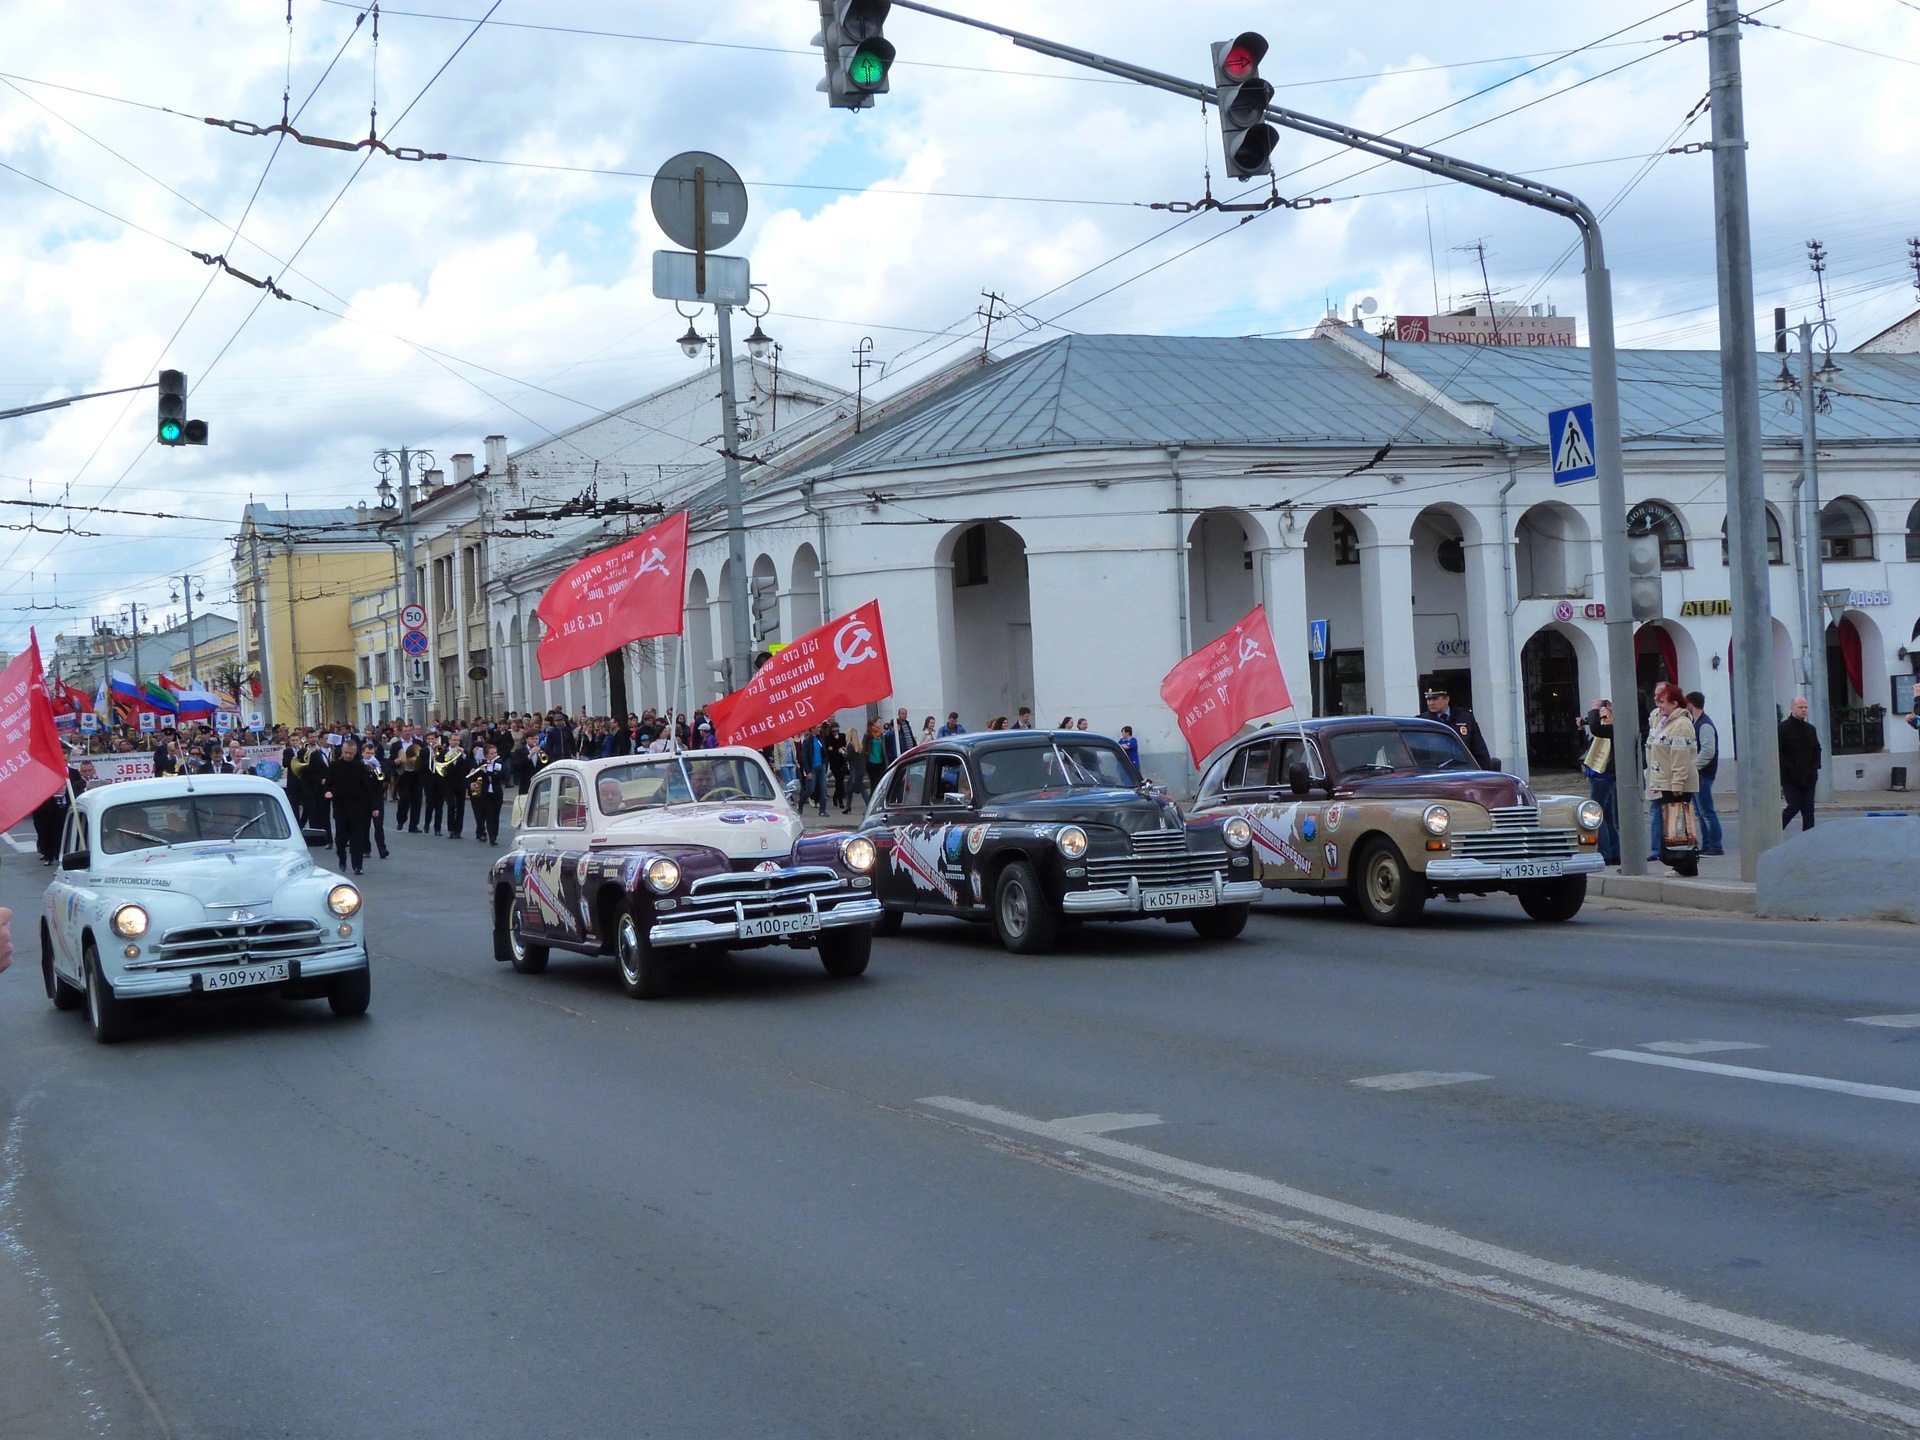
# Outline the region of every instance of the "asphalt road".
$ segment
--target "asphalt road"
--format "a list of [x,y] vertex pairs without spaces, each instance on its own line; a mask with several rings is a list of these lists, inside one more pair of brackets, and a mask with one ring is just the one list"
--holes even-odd
[[[1057,957],[1011,958],[962,925],[911,921],[858,982],[831,982],[804,953],[739,955],[660,1004],[625,1000],[607,963],[557,958],[544,977],[521,977],[491,960],[475,843],[408,837],[365,877],[377,957],[372,1012],[336,1021],[323,1006],[230,998],[158,1017],[132,1042],[103,1049],[41,996],[30,924],[0,1000],[0,1434],[11,1440],[78,1437],[777,1436],[1820,1437],[1920,1430],[1920,1026],[1857,1022],[1920,1013],[1911,929],[1763,924],[1595,906],[1568,927],[1533,926],[1510,900],[1433,906],[1426,929],[1384,934],[1316,903],[1277,902],[1221,946],[1161,924],[1090,928]],[[0,901],[34,915],[46,871],[10,852],[0,864]]]

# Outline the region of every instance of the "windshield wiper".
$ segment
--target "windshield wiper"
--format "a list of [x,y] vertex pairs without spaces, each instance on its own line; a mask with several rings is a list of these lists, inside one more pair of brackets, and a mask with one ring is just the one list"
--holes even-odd
[[264,819],[267,812],[261,811],[243,821],[230,835],[229,839],[238,839],[246,829]]
[[1379,763],[1346,767],[1346,773],[1392,773],[1397,767],[1391,764]]
[[166,848],[175,842],[142,830],[133,829],[122,826],[117,828],[120,834],[150,841],[154,844]]

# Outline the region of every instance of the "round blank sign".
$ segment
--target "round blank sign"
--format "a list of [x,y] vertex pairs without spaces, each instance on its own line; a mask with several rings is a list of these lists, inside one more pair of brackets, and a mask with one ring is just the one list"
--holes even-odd
[[[672,242],[688,249],[701,248],[701,239],[696,232],[696,188],[702,191],[706,216],[704,248],[713,252],[739,236],[747,216],[747,193],[739,174],[725,161],[707,152],[689,151],[676,155],[661,166],[651,185],[652,211],[657,223]],[[696,187],[696,168],[702,172],[703,186]]]

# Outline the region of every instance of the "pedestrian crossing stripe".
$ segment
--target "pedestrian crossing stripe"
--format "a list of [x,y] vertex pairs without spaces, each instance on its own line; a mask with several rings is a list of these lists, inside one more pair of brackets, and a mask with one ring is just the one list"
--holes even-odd
[[1569,410],[1565,415],[1563,431],[1556,451],[1553,468],[1556,474],[1589,469],[1595,467],[1595,460],[1585,434],[1580,425],[1577,410]]

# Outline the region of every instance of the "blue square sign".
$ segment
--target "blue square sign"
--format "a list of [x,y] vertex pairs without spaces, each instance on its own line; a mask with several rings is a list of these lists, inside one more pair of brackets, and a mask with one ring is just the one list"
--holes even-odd
[[1309,644],[1311,660],[1322,660],[1327,659],[1329,622],[1327,619],[1310,620]]
[[1593,479],[1597,474],[1593,410],[1591,402],[1549,412],[1547,434],[1552,460],[1553,481],[1557,485]]

